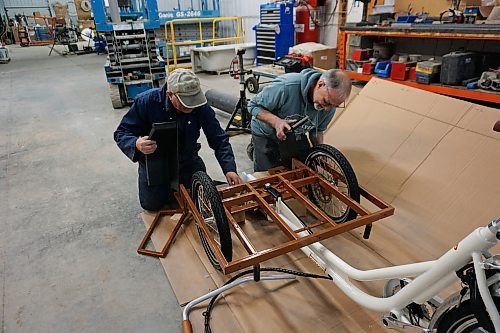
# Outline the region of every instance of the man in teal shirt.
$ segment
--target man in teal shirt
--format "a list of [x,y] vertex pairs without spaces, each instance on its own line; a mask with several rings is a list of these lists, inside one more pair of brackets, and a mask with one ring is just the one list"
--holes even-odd
[[347,74],[340,70],[332,69],[322,73],[312,69],[306,69],[299,73],[289,73],[276,78],[249,102],[249,111],[252,115],[252,139],[254,146],[254,171],[264,171],[282,164],[278,142],[286,140],[286,132],[292,129],[290,125],[306,116],[310,119],[294,131],[297,139],[297,144],[303,147],[310,147],[309,139],[312,145],[323,144],[323,134],[333,117],[336,107],[344,102],[349,96],[351,89],[351,83]]

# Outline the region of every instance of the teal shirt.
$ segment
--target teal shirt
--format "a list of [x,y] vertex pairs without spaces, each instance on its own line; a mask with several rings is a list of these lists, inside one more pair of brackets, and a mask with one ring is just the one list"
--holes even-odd
[[315,110],[312,101],[309,100],[308,93],[311,87],[316,84],[322,73],[312,69],[306,69],[299,73],[290,73],[277,77],[258,94],[251,99],[248,106],[249,111],[252,115],[251,129],[254,135],[266,137],[276,140],[276,132],[273,127],[264,122],[257,119],[256,117],[264,108],[282,119],[290,119],[297,120],[303,118],[306,114],[311,120],[295,131],[296,134],[303,134],[307,133],[316,134],[320,134],[324,132],[332,119],[335,112],[335,108],[328,111],[319,111]]

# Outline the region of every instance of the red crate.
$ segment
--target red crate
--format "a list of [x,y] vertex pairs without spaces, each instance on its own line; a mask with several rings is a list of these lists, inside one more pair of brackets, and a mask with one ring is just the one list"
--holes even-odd
[[400,62],[393,62],[392,64],[390,78],[394,80],[407,80],[409,77],[410,68],[415,67],[417,63],[413,62],[402,63]]
[[371,63],[367,62],[369,63],[364,63],[362,67],[362,74],[369,75],[374,73],[375,63]]
[[372,54],[373,50],[371,49],[354,49],[352,53],[352,60],[360,61],[364,60],[368,60]]
[[414,81],[416,81],[416,67],[410,67],[409,74],[409,80]]

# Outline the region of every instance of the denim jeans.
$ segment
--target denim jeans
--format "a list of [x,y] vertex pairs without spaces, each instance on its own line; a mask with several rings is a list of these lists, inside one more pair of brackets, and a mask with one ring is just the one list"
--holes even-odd
[[277,141],[269,139],[265,137],[257,136],[252,134],[252,139],[254,147],[254,172],[266,171],[271,168],[279,166],[284,166],[291,169],[291,157],[301,160],[303,163],[310,149],[310,144],[308,138],[303,134],[299,139],[289,140],[288,137],[294,133],[289,133],[286,142],[277,143]]

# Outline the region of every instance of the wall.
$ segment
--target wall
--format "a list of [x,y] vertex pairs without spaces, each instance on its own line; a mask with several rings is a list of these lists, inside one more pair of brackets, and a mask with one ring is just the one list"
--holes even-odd
[[395,2],[395,11],[398,12],[402,11],[406,12],[410,6],[412,8],[411,13],[423,12],[428,12],[432,16],[439,17],[440,13],[447,10],[452,6],[451,1],[447,0],[399,0]]
[[[338,22],[339,8],[340,4],[336,5],[339,2],[334,0],[329,0],[327,5],[323,12],[321,24],[322,26],[321,34],[321,38],[320,43],[331,46],[337,46],[338,32],[339,25]],[[353,0],[348,0],[347,9],[347,22],[360,22],[362,18],[363,4],[357,1]],[[335,10],[335,13],[332,12]]]
[[[260,5],[269,2],[264,0],[251,1],[245,0],[220,0],[220,4],[221,14],[222,17],[231,16],[240,16],[244,17],[245,24],[246,38],[246,42],[255,42],[255,35],[252,29],[255,25],[259,23],[260,13]],[[225,30],[224,35],[228,35],[229,31]]]

